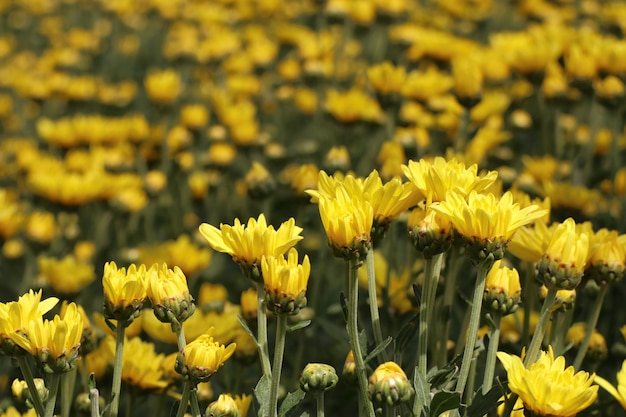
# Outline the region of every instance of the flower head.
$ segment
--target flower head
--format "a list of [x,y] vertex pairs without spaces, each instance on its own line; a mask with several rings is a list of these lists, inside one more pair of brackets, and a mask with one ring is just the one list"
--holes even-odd
[[148,272],[149,277],[148,280],[147,295],[153,306],[155,314],[159,320],[174,325],[174,320],[180,324],[195,312],[195,306],[193,298],[190,294],[187,284],[187,279],[180,268],[169,269],[166,264],[162,264],[160,268],[155,264]]
[[41,320],[43,315],[52,309],[59,301],[57,297],[51,297],[41,301],[42,294],[41,290],[36,293],[31,289],[29,292],[19,297],[17,301],[6,303],[0,303],[0,351],[2,354],[11,355],[19,354],[21,350],[12,340],[14,336],[25,332],[31,321]]
[[161,366],[165,356],[164,354],[157,354],[153,343],[146,342],[137,336],[127,340],[123,357],[122,374],[122,381],[146,391],[162,391],[168,384]]
[[235,400],[231,395],[227,394],[220,394],[217,400],[209,404],[205,411],[205,415],[209,417],[241,417],[241,414]]
[[536,266],[537,278],[541,281],[548,287],[559,289],[573,289],[580,283],[587,260],[589,248],[589,237],[587,233],[576,229],[576,224],[572,218],[568,218],[562,223],[557,226],[542,258],[538,261]]
[[224,363],[234,352],[236,348],[236,343],[231,343],[227,347],[215,341],[211,335],[212,329],[208,332],[200,336],[186,346],[180,353],[176,362],[176,371],[185,377],[196,382],[203,382],[208,380]]
[[427,205],[445,200],[449,190],[453,190],[461,196],[466,197],[472,190],[481,193],[488,189],[495,181],[497,177],[497,171],[491,171],[482,177],[477,174],[477,165],[475,164],[467,168],[464,163],[459,162],[455,159],[448,161],[442,157],[437,157],[431,163],[423,159],[417,162],[410,160],[406,166],[402,166],[402,170],[406,176],[413,184],[426,198]]
[[272,225],[268,226],[264,215],[260,214],[258,219],[250,218],[246,226],[240,223],[239,219],[235,219],[233,226],[221,224],[219,229],[206,223],[200,225],[199,230],[202,235],[216,251],[230,254],[235,262],[238,263],[247,276],[257,281],[261,280],[260,262],[263,256],[282,256],[291,247],[302,239],[301,233],[303,229],[295,225],[295,220],[291,218],[285,222],[276,231]]
[[146,267],[142,264],[139,268],[133,263],[126,271],[126,268],[117,268],[116,262],[107,262],[104,267],[103,283],[105,300],[104,307],[105,318],[118,320],[118,324],[127,327],[135,317],[140,314],[141,308],[147,295],[147,272]]
[[319,363],[308,363],[303,370],[299,381],[300,383],[300,387],[306,392],[321,392],[330,390],[338,383],[338,377],[335,368],[330,365]]
[[433,210],[448,218],[456,230],[466,242],[470,251],[469,256],[475,261],[480,261],[489,253],[493,253],[496,260],[502,258],[507,244],[517,229],[542,217],[545,213],[534,205],[520,209],[519,205],[513,202],[513,195],[509,191],[499,198],[492,194],[479,194],[475,191],[471,191],[466,199],[459,193],[452,191],[446,195],[445,200],[431,206]]
[[83,319],[75,303],[70,303],[66,309],[63,319],[58,314],[51,320],[36,319],[29,322],[23,334],[13,333],[10,338],[18,345],[35,357],[44,371],[48,373],[62,373],[71,370],[75,365],[78,357],[83,329]]
[[508,378],[508,384],[511,391],[519,395],[526,409],[538,415],[556,417],[572,417],[592,404],[597,397],[598,387],[593,385],[595,375],[590,375],[583,371],[576,373],[572,366],[565,368],[565,358],[561,356],[555,358],[551,346],[547,352],[542,352],[539,359],[527,369],[524,366],[522,358],[498,351],[497,355],[507,372]]
[[413,394],[413,389],[410,382],[402,369],[394,362],[387,362],[378,366],[370,376],[369,381],[368,393],[371,399],[378,403],[386,403],[390,405],[395,405],[401,402],[408,401]]
[[287,260],[283,256],[277,257],[264,257],[262,260],[262,268],[263,276],[267,298],[267,308],[277,314],[296,314],[302,307],[306,306],[307,301],[305,295],[307,285],[310,273],[310,261],[306,254],[302,264],[298,264],[298,251],[293,247],[288,253]]
[[521,288],[518,271],[515,268],[501,267],[502,260],[497,260],[488,273],[486,279],[485,290],[483,298],[483,304],[489,310],[502,315],[506,315],[516,311],[521,298]]

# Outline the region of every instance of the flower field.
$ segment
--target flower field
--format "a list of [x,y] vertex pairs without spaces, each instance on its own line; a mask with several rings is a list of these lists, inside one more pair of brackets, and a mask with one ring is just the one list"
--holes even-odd
[[622,280],[626,263],[626,39],[626,2],[591,0],[0,0],[0,417],[39,416],[275,417],[340,415],[365,417],[620,416],[626,412],[626,289]]

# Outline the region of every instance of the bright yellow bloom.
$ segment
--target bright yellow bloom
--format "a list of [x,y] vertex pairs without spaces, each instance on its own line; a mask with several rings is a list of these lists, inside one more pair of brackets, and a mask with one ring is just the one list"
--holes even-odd
[[235,219],[234,226],[220,224],[220,229],[206,223],[201,224],[199,228],[201,234],[207,240],[214,250],[230,254],[235,262],[239,264],[244,270],[250,272],[245,275],[256,280],[260,280],[260,263],[263,256],[281,256],[290,248],[302,239],[301,233],[303,229],[295,225],[295,221],[292,217],[287,222],[283,222],[277,231],[272,225],[268,226],[264,214],[260,214],[258,220],[251,217],[246,225],[242,225],[239,219]]
[[108,335],[100,341],[100,343],[97,348],[84,356],[84,361],[78,361],[79,369],[83,366],[85,366],[88,374],[93,373],[97,381],[104,377],[106,373],[113,364],[115,355],[115,337]]
[[83,329],[83,319],[75,303],[70,303],[65,311],[63,319],[57,314],[52,321],[40,318],[29,322],[23,334],[13,333],[10,338],[18,345],[35,357],[39,361],[45,372],[52,373],[59,373],[66,372],[73,368],[78,355]]
[[587,261],[589,249],[589,236],[587,232],[582,230],[577,230],[575,221],[571,218],[569,218],[557,226],[547,247],[544,256],[537,262],[537,276],[547,287],[551,287],[559,289],[573,289],[579,284]]
[[452,225],[446,216],[443,216],[431,209],[432,205],[427,208],[417,207],[411,211],[407,219],[408,233],[412,241],[415,248],[423,253],[424,257],[428,259],[437,254],[447,251],[451,246],[453,239],[453,229]]
[[148,245],[139,247],[139,254],[138,263],[149,265],[156,263],[164,263],[178,266],[186,276],[190,276],[205,268],[210,264],[212,256],[212,251],[205,246],[199,245],[191,241],[189,235],[183,234],[174,240],[169,240],[158,245]]
[[191,316],[195,312],[195,307],[193,298],[190,294],[187,284],[187,280],[181,269],[175,266],[173,270],[168,268],[166,264],[162,264],[160,268],[155,264],[156,268],[152,267],[148,272],[148,280],[147,295],[153,305],[154,313],[158,319],[164,322],[177,325],[181,323]]
[[522,260],[533,263],[538,261],[544,254],[555,230],[559,223],[554,223],[549,227],[544,223],[540,221],[534,223],[533,227],[521,227],[514,235],[507,247],[508,252]]
[[509,268],[505,266],[501,266],[502,260],[496,260],[486,277],[485,290],[483,298],[483,304],[489,310],[502,315],[510,314],[516,311],[521,298],[521,288],[518,271],[514,268]]
[[407,165],[403,165],[402,169],[405,175],[426,198],[427,205],[445,200],[448,192],[452,190],[464,197],[468,195],[471,191],[475,191],[479,193],[483,192],[493,185],[497,177],[497,171],[491,171],[482,177],[477,174],[477,165],[475,164],[467,168],[464,163],[459,162],[455,159],[448,161],[442,157],[437,157],[431,162],[422,159],[418,162],[410,160]]
[[123,358],[122,373],[122,381],[132,385],[143,390],[152,391],[160,391],[168,385],[163,371],[160,366],[165,356],[164,354],[157,354],[153,343],[144,342],[139,336],[126,340]]
[[[608,356],[608,349],[606,340],[602,334],[595,327],[592,331],[587,350],[584,358],[593,361],[605,360]],[[583,322],[578,322],[572,324],[566,335],[566,341],[571,342],[576,349],[579,348],[586,334],[587,323]]]
[[91,264],[78,261],[74,255],[69,255],[59,259],[43,256],[38,258],[38,266],[40,274],[56,293],[69,295],[78,293],[96,279],[93,266]]
[[175,71],[171,69],[167,69],[162,71],[153,71],[148,74],[144,80],[144,85],[149,98],[153,101],[161,103],[171,103],[176,100],[180,93],[182,88],[180,75]]
[[288,253],[287,260],[283,256],[275,257],[264,257],[262,260],[262,269],[265,288],[267,296],[267,308],[277,314],[296,314],[302,307],[306,306],[306,298],[305,294],[310,273],[310,262],[308,256],[305,254],[302,264],[298,264],[298,251],[293,247]]
[[234,396],[234,400],[240,413],[241,417],[246,417],[252,401],[252,395],[247,394],[244,394],[240,395],[236,395]]
[[37,417],[36,409],[32,408],[30,409],[23,414],[18,411],[15,407],[11,406],[10,405],[1,415],[0,413],[0,417]]
[[367,73],[368,79],[373,89],[377,92],[384,95],[397,94],[401,92],[406,76],[406,69],[402,66],[395,67],[392,63],[386,61],[382,63],[374,65],[368,68]]
[[145,265],[138,267],[132,263],[129,268],[117,268],[117,265],[112,261],[106,263],[104,267],[103,284],[105,300],[105,305],[104,309],[105,317],[118,320],[120,325],[127,326],[140,311],[142,305],[147,295],[147,271]]
[[565,358],[561,356],[555,358],[551,346],[547,352],[541,352],[540,358],[527,369],[525,367],[521,358],[499,351],[497,355],[507,372],[508,378],[508,386],[512,392],[518,394],[526,409],[538,415],[556,417],[572,417],[589,406],[596,400],[598,387],[593,385],[595,376],[583,371],[576,373],[572,366],[565,368]]
[[625,235],[618,236],[617,232],[613,230],[601,229],[590,237],[592,241],[590,243],[588,273],[600,285],[613,282],[618,282],[623,278],[624,270],[626,266],[626,246],[624,242]]
[[175,370],[185,377],[193,381],[200,382],[208,380],[224,363],[235,351],[236,347],[235,342],[225,346],[213,340],[212,333],[212,328],[208,332],[200,336],[186,346],[181,352],[178,357]]
[[[446,195],[446,199],[440,203],[431,205],[432,209],[447,217],[461,236],[472,245],[476,244],[483,247],[487,247],[488,251],[494,253],[495,259],[502,258],[506,245],[511,239],[513,235],[519,228],[540,218],[545,214],[543,210],[539,210],[534,205],[520,209],[519,205],[513,202],[512,194],[508,192],[499,198],[492,194],[479,194],[475,191],[471,191],[466,201],[462,194],[452,191]],[[483,248],[475,248],[480,252]]]
[[613,386],[610,382],[596,375],[594,382],[603,388],[616,399],[626,411],[626,359],[622,364],[621,370],[617,373],[617,386]]
[[1,340],[0,351],[4,354],[11,355],[17,353],[14,342],[11,341],[12,338],[26,331],[31,321],[42,320],[42,316],[53,308],[60,301],[55,297],[51,297],[41,301],[42,291],[40,290],[36,293],[31,289],[29,292],[19,297],[17,302],[0,303],[0,336]]
[[346,187],[338,187],[334,199],[320,194],[318,205],[321,219],[328,238],[329,245],[333,250],[334,254],[345,259],[359,259],[364,257],[371,245],[371,233],[373,222],[373,209],[370,203],[361,199],[358,195],[351,195]]

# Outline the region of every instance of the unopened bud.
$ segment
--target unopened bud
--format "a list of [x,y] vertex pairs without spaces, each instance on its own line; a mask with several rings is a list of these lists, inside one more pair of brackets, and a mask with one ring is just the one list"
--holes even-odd
[[308,392],[316,392],[327,391],[333,388],[338,383],[338,378],[335,368],[329,365],[318,363],[308,363],[302,372],[300,379],[300,386],[303,391]]

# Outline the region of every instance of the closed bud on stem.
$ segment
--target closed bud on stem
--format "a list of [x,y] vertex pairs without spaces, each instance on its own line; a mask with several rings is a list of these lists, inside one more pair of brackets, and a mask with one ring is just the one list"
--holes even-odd
[[[551,312],[565,312],[573,308],[576,298],[576,289],[570,290],[557,290],[554,302],[550,309]],[[539,296],[541,303],[546,297],[548,292],[548,288],[544,285],[539,288]]]
[[195,312],[194,298],[190,295],[185,276],[180,268],[168,269],[167,265],[163,264],[160,268],[155,263],[148,272],[148,283],[147,294],[153,306],[153,310],[156,317],[162,322],[178,326],[188,318]]
[[241,415],[236,403],[234,399],[230,395],[226,394],[221,394],[216,401],[210,403],[205,412],[205,417],[240,417]]
[[306,392],[321,392],[330,390],[338,383],[338,376],[334,367],[326,364],[316,363],[308,363],[302,372],[299,382],[301,389]]
[[410,214],[408,220],[408,230],[409,236],[415,248],[423,253],[426,259],[432,258],[433,256],[447,251],[451,247],[454,235],[451,223],[445,218],[439,215],[433,210],[424,210],[420,208],[415,208]]
[[268,170],[259,163],[255,161],[252,165],[252,167],[245,176],[245,182],[247,186],[248,195],[254,199],[263,199],[269,197],[276,190],[276,182]]
[[496,261],[487,275],[485,289],[483,299],[483,306],[492,312],[503,316],[515,312],[518,308],[521,296],[521,289],[518,271],[513,268],[501,267],[501,260]]
[[403,370],[395,362],[387,362],[378,366],[371,375],[369,379],[369,383],[368,392],[369,396],[372,401],[380,404],[384,403],[393,406],[409,400],[412,396],[414,391],[409,380]]
[[[11,390],[14,397],[18,402],[25,403],[29,408],[33,408],[33,403],[32,396],[30,392],[27,384],[25,380],[15,379],[11,386]],[[44,403],[47,400],[49,392],[45,385],[45,381],[41,378],[34,378],[34,382],[39,396]]]
[[356,365],[353,352],[351,349],[347,355],[347,356],[343,366],[342,375],[347,378],[351,381],[356,381]]

